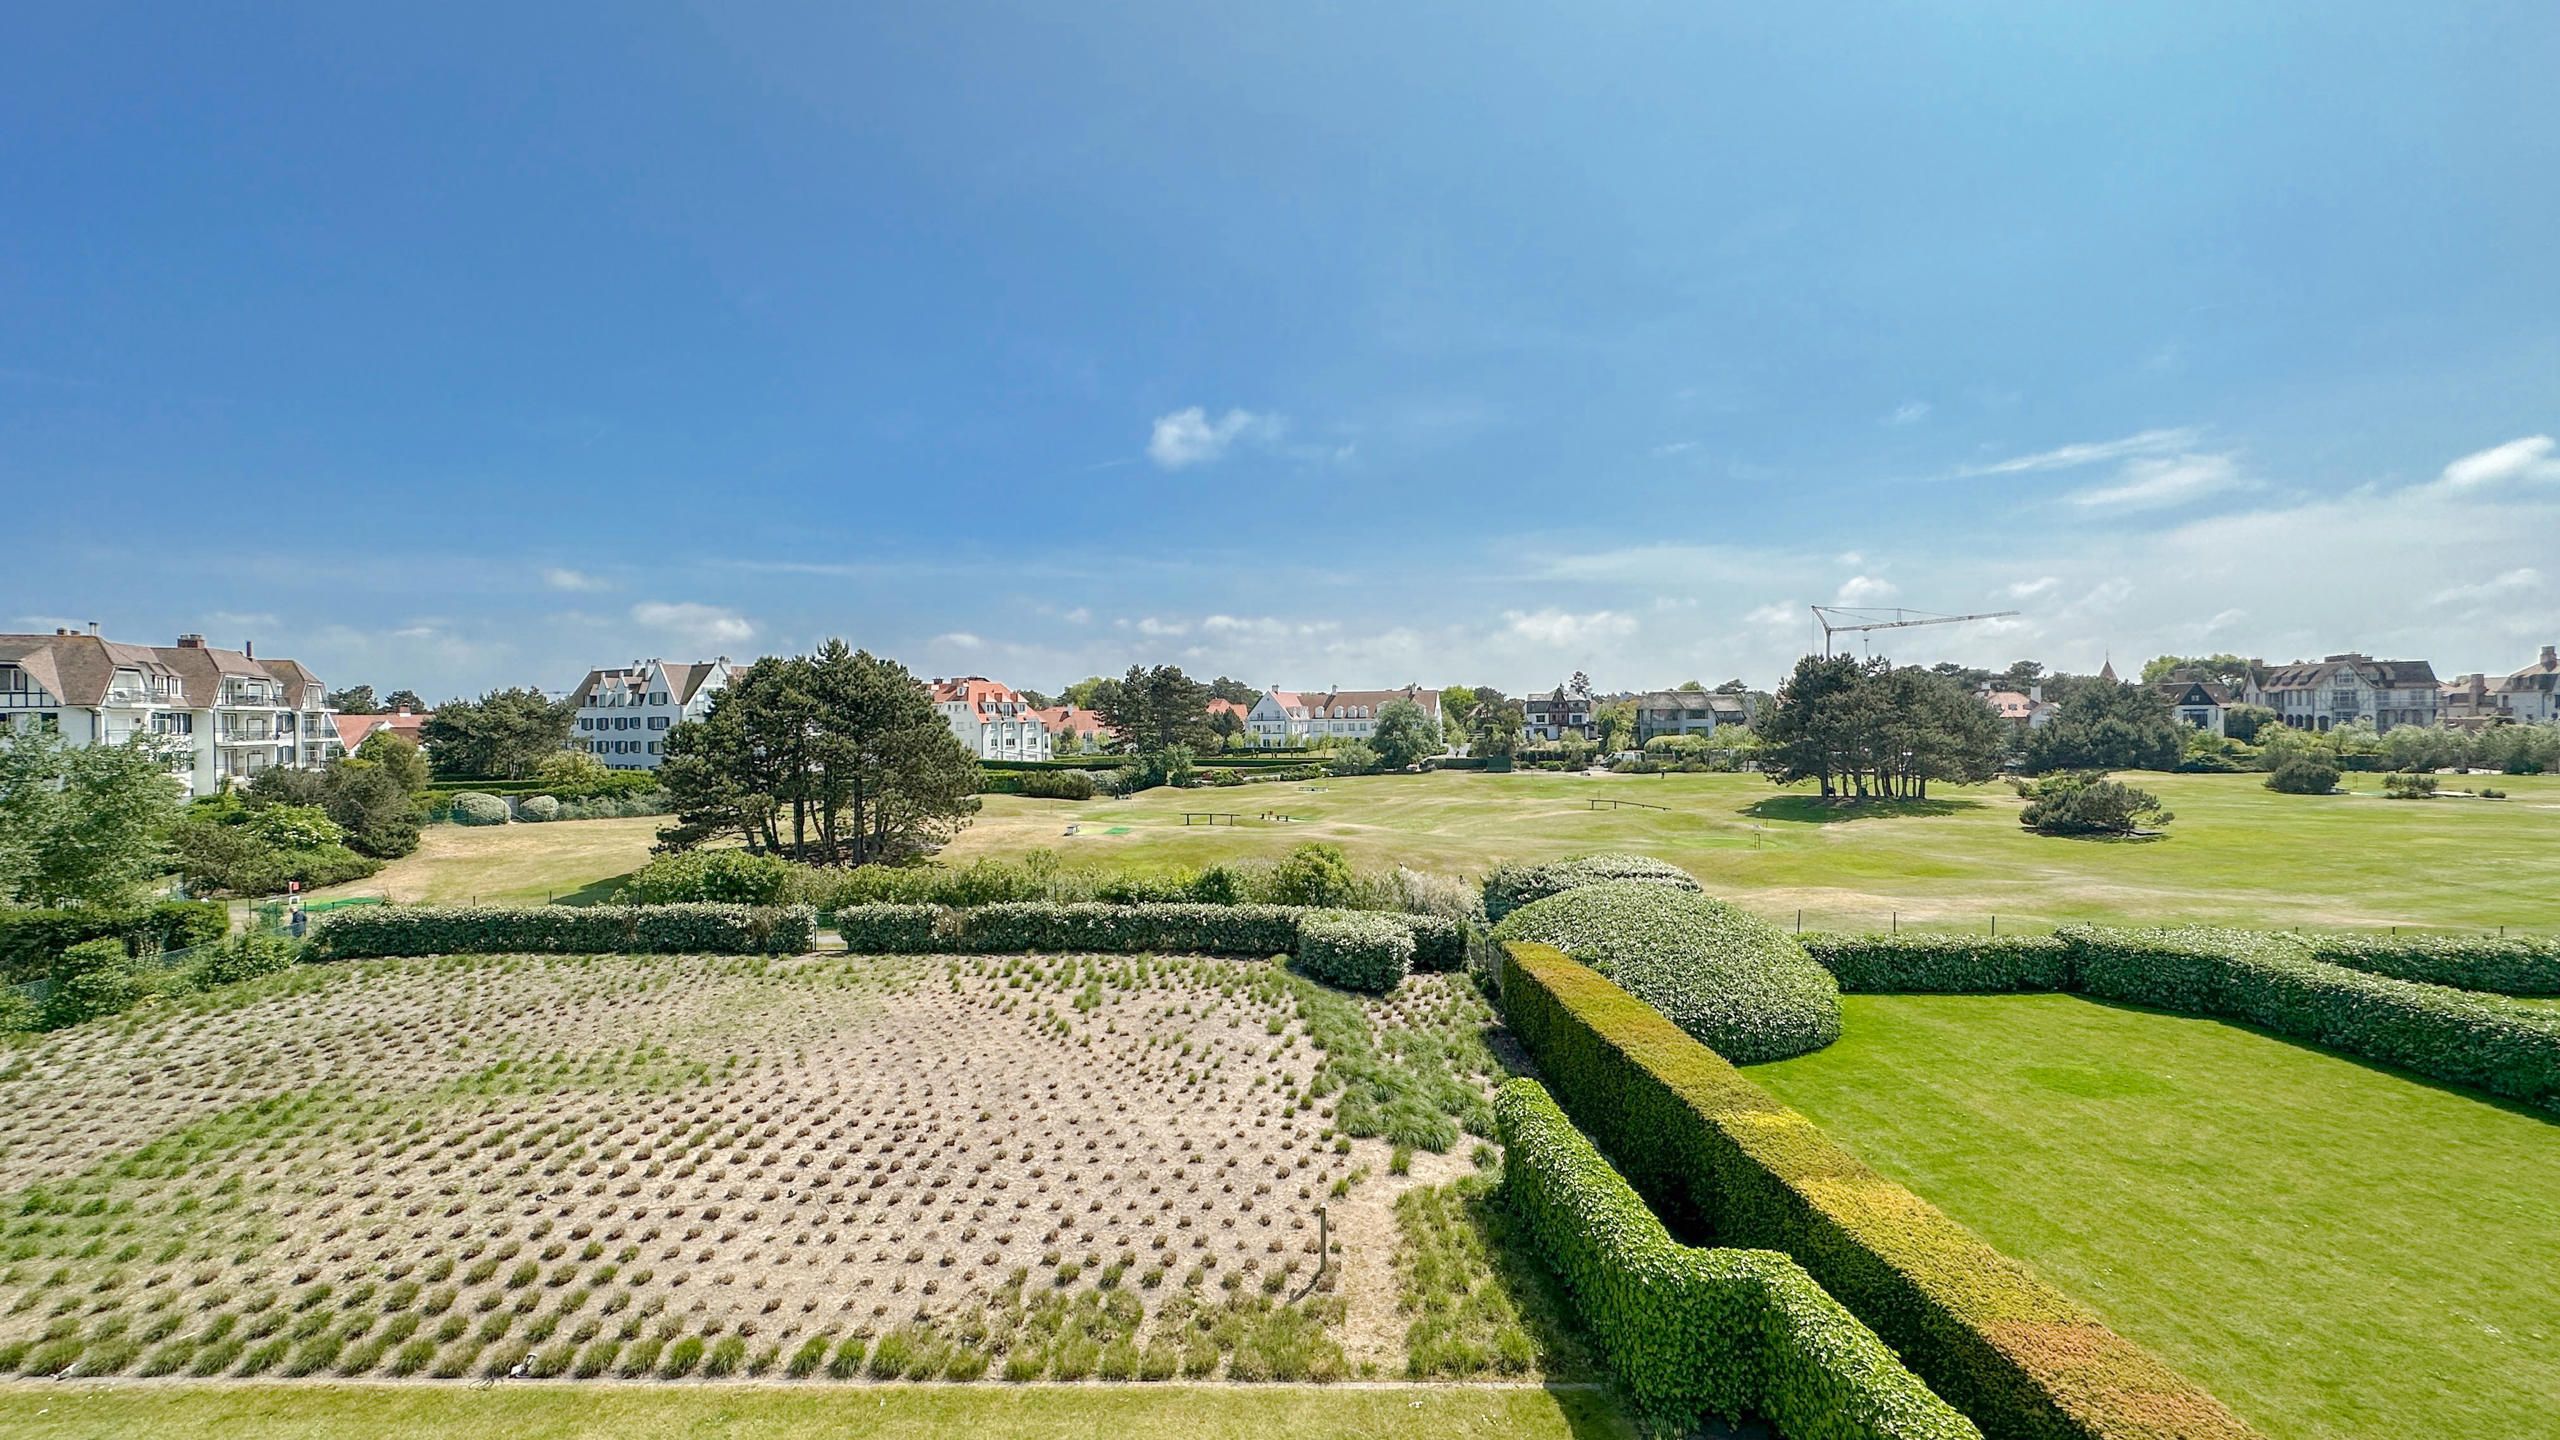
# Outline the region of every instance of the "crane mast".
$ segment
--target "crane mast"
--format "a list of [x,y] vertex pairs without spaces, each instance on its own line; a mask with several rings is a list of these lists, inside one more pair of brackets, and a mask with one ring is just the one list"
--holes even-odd
[[2012,617],[2020,613],[2016,610],[1953,615],[1935,614],[1896,607],[1880,610],[1858,610],[1816,605],[1809,607],[1823,632],[1825,658],[1833,654],[1833,637],[1839,633],[1867,632]]

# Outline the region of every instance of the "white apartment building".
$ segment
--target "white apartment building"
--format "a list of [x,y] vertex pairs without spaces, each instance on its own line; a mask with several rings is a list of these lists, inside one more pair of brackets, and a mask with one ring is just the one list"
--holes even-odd
[[61,628],[49,635],[0,635],[0,723],[49,727],[74,744],[122,744],[136,734],[158,735],[168,748],[171,774],[192,795],[214,794],[227,782],[243,784],[272,767],[318,768],[344,752],[322,682],[293,660],[256,660],[253,645],[236,651],[208,647],[200,634],[182,635],[172,647],[140,646],[102,639],[92,624],[86,633]]
[[930,681],[929,690],[932,701],[954,733],[973,755],[983,760],[1046,760],[1053,755],[1050,731],[1041,714],[1010,687],[979,675]]
[[1374,734],[1377,714],[1385,705],[1397,700],[1411,700],[1436,722],[1441,718],[1440,691],[1409,685],[1400,689],[1310,692],[1269,689],[1245,717],[1256,748],[1293,748],[1310,744],[1365,740]]
[[670,664],[654,657],[622,668],[591,670],[571,696],[577,710],[571,733],[571,744],[616,769],[656,769],[663,763],[666,734],[679,722],[701,718],[709,710],[712,696],[729,682],[734,668],[726,655],[709,662]]

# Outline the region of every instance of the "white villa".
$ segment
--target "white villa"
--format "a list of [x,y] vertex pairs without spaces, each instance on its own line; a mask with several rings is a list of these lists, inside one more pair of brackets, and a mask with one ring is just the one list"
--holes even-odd
[[2268,707],[2289,727],[2323,732],[2363,719],[2381,733],[2400,725],[2435,725],[2441,717],[2442,687],[2429,661],[2378,660],[2353,652],[2328,656],[2318,663],[2299,662],[2253,672],[2241,698],[2243,702]]
[[1310,744],[1364,740],[1374,734],[1377,712],[1393,700],[1411,700],[1436,722],[1441,719],[1440,690],[1409,685],[1400,689],[1316,692],[1293,692],[1270,688],[1246,716],[1246,725],[1256,748],[1292,748]]
[[973,755],[983,760],[1045,760],[1053,757],[1051,733],[1041,714],[1010,687],[982,676],[932,680],[929,688],[933,702],[954,733]]
[[172,647],[140,646],[102,639],[92,624],[86,633],[59,628],[49,635],[0,635],[0,723],[51,728],[74,744],[122,744],[137,733],[159,736],[168,746],[171,775],[195,795],[215,794],[226,781],[242,784],[274,767],[318,768],[344,751],[321,681],[293,660],[256,660],[253,645],[237,651],[209,648],[200,634],[182,635]]
[[2459,721],[2474,725],[2512,721],[2526,723],[2560,723],[2560,646],[2543,645],[2537,661],[2503,678],[2478,674],[2461,677],[2443,688],[2444,717],[2448,723]]
[[712,661],[672,664],[653,658],[622,668],[591,670],[570,697],[577,708],[571,743],[615,769],[656,769],[663,763],[666,734],[676,723],[701,718],[709,709],[712,696],[727,684],[734,670],[729,659],[723,655]]

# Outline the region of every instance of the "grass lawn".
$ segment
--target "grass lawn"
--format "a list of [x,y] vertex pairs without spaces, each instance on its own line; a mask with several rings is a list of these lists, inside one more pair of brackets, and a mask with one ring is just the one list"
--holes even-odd
[[1857,996],[1844,996],[1845,1039],[1820,1053],[1753,1068],[1750,1074],[1864,1158],[2080,1298],[2279,1440],[2433,1436],[2560,1437],[2560,1286],[2553,1283],[2560,1218],[2560,1128],[2548,1119],[2227,1025],[2056,996]]
[[[2311,798],[2272,794],[2258,776],[2146,775],[2135,778],[2176,812],[2165,839],[2132,843],[2045,838],[2020,829],[2017,798],[2005,785],[1956,790],[1896,813],[1837,811],[1751,775],[1601,776],[1443,773],[1151,793],[1080,803],[988,796],[984,813],[945,853],[949,860],[1054,847],[1070,863],[1201,863],[1238,856],[1272,856],[1310,838],[1341,844],[1360,862],[1480,874],[1498,861],[1554,858],[1604,849],[1639,851],[1681,863],[1715,893],[1789,925],[1801,907],[1807,928],[1884,929],[1893,921],[1925,928],[2044,927],[2068,921],[2213,922],[2265,928],[2414,926],[2560,930],[2560,777],[2492,777],[2511,800],[2383,801],[2377,775],[2348,778],[2373,793]],[[1235,827],[1183,826],[1182,811],[1237,811],[1248,823]],[[1664,811],[1589,807],[1620,797],[1663,805]],[[1265,810],[1298,816],[1294,823],[1256,823]]]
[[609,898],[615,880],[644,864],[667,817],[639,817],[483,827],[427,826],[417,853],[389,863],[373,877],[314,893],[316,899],[347,895],[381,895],[397,901],[449,903],[489,902],[538,903],[565,896],[593,902]]
[[1425,1433],[1502,1440],[1613,1440],[1633,1434],[1605,1396],[1587,1391],[1401,1386],[1382,1390],[1284,1386],[903,1386],[807,1388],[778,1385],[648,1385],[517,1382],[492,1390],[441,1385],[23,1386],[0,1388],[0,1430],[20,1440],[71,1440],[75,1437],[256,1437],[260,1440],[362,1440],[366,1437],[509,1437],[514,1440],[578,1437],[649,1440],[659,1437],[839,1437],[854,1440],[954,1435],[1079,1440],[1155,1435],[1231,1440],[1280,1435],[1309,1440]]

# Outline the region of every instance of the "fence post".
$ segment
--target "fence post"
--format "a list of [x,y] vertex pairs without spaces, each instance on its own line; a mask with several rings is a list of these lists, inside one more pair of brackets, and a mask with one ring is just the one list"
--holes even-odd
[[1799,907],[1796,912],[1796,918],[1795,929],[1796,933],[1801,934],[1803,929],[1803,910]]
[[1990,927],[1989,932],[1991,936],[1996,937],[1997,933],[1997,921],[1996,912],[1990,916]]
[[1898,910],[1891,912],[1890,933],[1898,935]]

